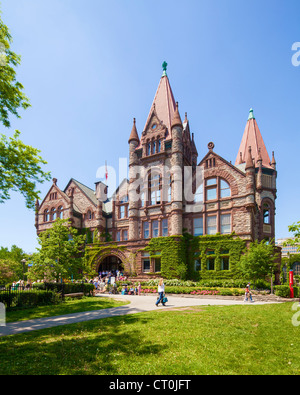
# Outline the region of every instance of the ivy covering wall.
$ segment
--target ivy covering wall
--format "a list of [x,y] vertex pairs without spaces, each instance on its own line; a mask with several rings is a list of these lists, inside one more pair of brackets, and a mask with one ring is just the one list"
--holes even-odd
[[[188,260],[188,278],[198,280],[205,279],[220,279],[239,278],[240,274],[237,268],[237,264],[246,246],[245,241],[232,235],[218,235],[202,236],[197,237],[189,236]],[[213,269],[211,270],[208,260],[214,261]],[[222,267],[222,261],[226,259],[227,264],[226,268]],[[195,261],[198,261],[199,270],[195,270]]]
[[[150,252],[150,258],[161,257],[161,275],[168,279],[175,278],[199,280],[202,279],[221,279],[238,278],[240,274],[236,266],[245,247],[245,241],[232,235],[221,235],[203,236],[195,237],[188,234],[181,236],[162,237],[151,239],[145,250]],[[213,269],[209,271],[208,259],[213,263]],[[225,257],[228,264],[225,270],[222,266]],[[198,261],[197,269],[201,269],[196,271],[195,261]]]
[[171,236],[165,237],[152,238],[149,243],[149,245],[143,250],[150,252],[150,258],[161,258],[161,275],[165,278],[180,278],[184,279],[187,278],[187,266],[186,261],[187,251],[187,247],[184,236]]
[[[124,246],[120,246],[116,243],[96,243],[86,247],[86,255],[91,265],[96,266],[97,262],[102,256],[123,254],[123,263],[125,271],[130,275],[136,274],[136,261],[137,253],[149,252],[151,259],[160,259],[161,271],[159,275],[166,279],[172,279],[176,278],[185,280],[218,279],[232,279],[241,277],[236,266],[245,248],[245,242],[241,239],[232,235],[223,235],[201,236],[195,237],[188,234],[180,236],[175,236],[152,238],[147,246],[133,253]],[[208,265],[208,261],[213,262],[212,267]],[[224,258],[226,258],[226,267],[224,267]]]

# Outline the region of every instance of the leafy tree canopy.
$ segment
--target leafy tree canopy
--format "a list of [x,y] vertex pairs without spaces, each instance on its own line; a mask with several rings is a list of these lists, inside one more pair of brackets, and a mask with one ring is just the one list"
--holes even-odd
[[[13,137],[7,138],[4,134],[0,134],[0,203],[3,203],[10,198],[10,191],[19,191],[25,198],[27,207],[33,210],[35,202],[40,192],[36,188],[36,184],[50,180],[50,174],[43,171],[41,166],[47,163],[39,156],[40,150],[24,144],[19,138],[20,132],[16,131]],[[0,17],[0,122],[4,127],[9,128],[10,124],[9,115],[11,114],[20,119],[19,108],[26,109],[30,106],[29,100],[23,92],[24,86],[16,80],[16,72],[15,68],[19,65],[21,60],[20,56],[15,54],[10,48],[12,40],[9,30]]]
[[37,280],[58,281],[62,279],[74,279],[81,278],[89,273],[89,272],[84,255],[85,235],[78,235],[77,229],[71,227],[70,221],[68,220],[57,219],[51,228],[41,233],[38,240],[40,246],[37,253],[33,255],[33,265],[27,274],[31,280]]
[[279,255],[275,253],[275,247],[273,243],[268,243],[265,241],[259,242],[256,240],[255,242],[251,243],[249,249],[241,257],[239,265],[238,264],[239,268],[246,277],[250,280],[256,281],[258,279],[263,279],[265,280],[267,276],[270,276],[277,266],[276,261]]
[[[285,245],[289,244],[290,245],[296,245],[300,244],[300,225],[300,221],[297,222],[293,224],[288,227],[289,232],[292,232],[293,234],[293,238],[288,239],[284,244]],[[298,246],[298,250],[300,253],[300,245]]]

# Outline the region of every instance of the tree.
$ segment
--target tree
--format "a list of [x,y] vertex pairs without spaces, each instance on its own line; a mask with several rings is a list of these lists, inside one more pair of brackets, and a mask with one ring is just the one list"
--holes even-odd
[[[37,198],[40,192],[36,190],[36,184],[51,180],[50,173],[43,172],[41,166],[47,163],[38,155],[40,150],[24,144],[19,138],[20,132],[16,131],[13,137],[7,138],[4,134],[0,134],[0,203],[3,203],[10,198],[10,191],[19,191],[26,198],[26,207],[33,209]],[[5,127],[10,128],[9,113],[20,119],[19,108],[26,110],[30,105],[29,101],[23,92],[24,86],[16,80],[16,73],[15,68],[20,64],[21,58],[10,49],[12,38],[7,27],[0,18],[0,121]]]
[[278,259],[278,254],[275,253],[275,247],[273,243],[269,243],[265,241],[259,242],[257,240],[251,243],[249,248],[241,258],[238,267],[247,278],[255,282],[258,279],[263,279],[265,280],[267,276],[271,276],[278,264],[274,262]]
[[0,284],[4,284],[11,283],[11,282],[19,280],[20,278],[17,274],[20,268],[20,264],[12,260],[6,259],[0,259]]
[[24,272],[24,268],[22,262],[23,258],[28,262],[29,257],[23,250],[15,245],[12,245],[10,252],[8,248],[0,247],[0,283],[5,283],[19,280],[23,278]]
[[39,236],[38,242],[40,246],[37,253],[32,256],[33,265],[27,274],[31,280],[38,280],[57,281],[64,279],[74,279],[81,278],[89,272],[84,255],[85,235],[78,235],[77,229],[71,227],[70,221],[68,220],[57,219],[49,230],[42,232]]
[[5,135],[0,135],[0,203],[3,203],[10,198],[10,191],[19,191],[24,197],[26,201],[26,207],[32,209],[34,208],[36,199],[38,199],[40,192],[36,190],[36,183],[42,183],[50,180],[50,174],[43,171],[40,165],[46,163],[38,154],[40,150],[24,144],[18,137],[20,133],[17,130],[13,137],[7,139]]
[[297,251],[298,250],[300,253],[300,221],[297,221],[299,222],[293,224],[288,227],[289,232],[292,232],[293,234],[293,238],[287,240],[284,244],[285,246],[288,245],[297,245],[298,247]]

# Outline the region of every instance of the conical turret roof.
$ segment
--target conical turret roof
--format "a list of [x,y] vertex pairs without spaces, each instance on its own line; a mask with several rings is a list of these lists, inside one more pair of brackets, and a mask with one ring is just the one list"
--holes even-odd
[[169,137],[171,137],[171,130],[172,122],[176,109],[176,103],[174,97],[166,71],[166,66],[165,66],[163,74],[161,78],[149,113],[145,126],[144,130],[146,130],[153,114],[155,112],[160,121],[168,128],[169,133]]
[[249,147],[251,147],[252,156],[255,160],[255,164],[261,155],[262,162],[262,166],[267,168],[271,168],[270,162],[271,162],[263,139],[257,123],[253,113],[253,109],[250,109],[248,120],[245,129],[244,133],[238,153],[235,164],[236,165],[240,164],[242,157],[242,162],[245,163],[247,159],[248,151]]

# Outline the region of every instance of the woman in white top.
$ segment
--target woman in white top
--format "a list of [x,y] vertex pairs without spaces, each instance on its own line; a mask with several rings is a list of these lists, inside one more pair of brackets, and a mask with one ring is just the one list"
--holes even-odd
[[158,289],[159,297],[156,303],[155,303],[157,307],[160,302],[162,302],[164,295],[165,290],[165,286],[162,277],[159,282]]

